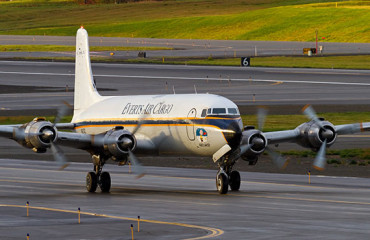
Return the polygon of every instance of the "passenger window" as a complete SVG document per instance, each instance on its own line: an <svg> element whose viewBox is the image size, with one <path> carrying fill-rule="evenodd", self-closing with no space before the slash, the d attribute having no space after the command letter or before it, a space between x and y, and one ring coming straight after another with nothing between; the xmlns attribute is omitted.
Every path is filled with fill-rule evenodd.
<svg viewBox="0 0 370 240"><path fill-rule="evenodd" d="M224 108L213 108L212 113L215 114L226 114L226 109Z"/></svg>
<svg viewBox="0 0 370 240"><path fill-rule="evenodd" d="M207 109L203 109L201 115L201 117L206 117L207 113Z"/></svg>

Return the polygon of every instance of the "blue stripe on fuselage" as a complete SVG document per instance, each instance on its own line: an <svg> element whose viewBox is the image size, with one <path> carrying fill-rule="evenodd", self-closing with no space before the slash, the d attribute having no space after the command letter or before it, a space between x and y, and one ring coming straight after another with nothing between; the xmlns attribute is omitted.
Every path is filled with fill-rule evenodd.
<svg viewBox="0 0 370 240"><path fill-rule="evenodd" d="M219 116L218 118L214 117L209 118L185 119L157 119L159 120L153 119L130 119L124 120L126 119L114 120L102 120L84 121L76 123L76 128L80 128L84 127L95 126L118 125L116 126L132 125L136 125L140 123L142 124L149 125L187 125L191 124L198 125L209 125L217 127L221 129L227 129L230 124L234 122L238 122L242 119L239 117L231 116Z"/></svg>

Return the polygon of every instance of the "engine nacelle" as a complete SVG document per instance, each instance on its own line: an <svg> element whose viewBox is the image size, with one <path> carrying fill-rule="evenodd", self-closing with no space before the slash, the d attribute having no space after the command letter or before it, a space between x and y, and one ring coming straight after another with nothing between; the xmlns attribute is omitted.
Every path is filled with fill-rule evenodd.
<svg viewBox="0 0 370 240"><path fill-rule="evenodd" d="M27 123L21 127L19 129L15 130L13 138L25 147L33 149L33 151L40 153L46 151L46 149L50 147L52 142L54 142L57 138L57 130L51 122L47 121L43 118L34 118L32 122Z"/></svg>
<svg viewBox="0 0 370 240"><path fill-rule="evenodd" d="M116 127L116 128L111 130L106 133L105 132L103 143L104 141L104 150L109 152L108 153L113 156L113 160L120 160L125 159L128 155L131 150L132 153L136 147L137 142L135 136L130 132L122 128L118 128Z"/></svg>
<svg viewBox="0 0 370 240"><path fill-rule="evenodd" d="M248 130L242 132L242 139L241 146L248 146L248 150L242 155L241 156L242 159L249 162L250 165L255 165L258 159L258 156L263 153L266 148L268 143L266 138L262 132L258 130L252 129L248 129Z"/></svg>
<svg viewBox="0 0 370 240"><path fill-rule="evenodd" d="M300 132L300 138L298 144L299 144L304 147L309 148L310 148L317 151L322 145L326 139L327 145L327 147L331 146L335 141L337 136L334 125L331 123L322 119L319 119L322 126L321 128L315 121L311 121L298 126L298 128Z"/></svg>

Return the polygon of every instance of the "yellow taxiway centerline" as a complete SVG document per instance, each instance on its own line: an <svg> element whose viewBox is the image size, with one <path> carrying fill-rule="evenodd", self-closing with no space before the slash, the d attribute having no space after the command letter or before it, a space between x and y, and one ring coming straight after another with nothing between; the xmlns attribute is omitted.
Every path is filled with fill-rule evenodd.
<svg viewBox="0 0 370 240"><path fill-rule="evenodd" d="M114 219L124 220L131 221L137 221L137 218L133 218L117 216L102 214L93 213L80 211L67 210L52 208L41 207L29 206L16 205L0 204L0 207L26 208L40 210L57 212L70 213L80 214L84 215ZM209 232L211 233L204 236L203 236L192 238L185 239L188 240L194 240L211 238L220 236L220 235L224 234L224 231L220 229L202 226L196 225L188 224L173 222L169 222L153 220L144 219L140 219L141 222L151 223L155 224L170 225L183 227L190 228L201 229Z"/></svg>

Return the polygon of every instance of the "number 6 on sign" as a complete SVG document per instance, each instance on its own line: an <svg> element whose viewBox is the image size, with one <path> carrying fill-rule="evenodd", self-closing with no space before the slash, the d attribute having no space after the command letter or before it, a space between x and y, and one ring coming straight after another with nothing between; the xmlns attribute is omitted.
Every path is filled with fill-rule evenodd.
<svg viewBox="0 0 370 240"><path fill-rule="evenodd" d="M242 57L241 60L241 65L246 67L249 66L250 66L250 58L248 57Z"/></svg>

